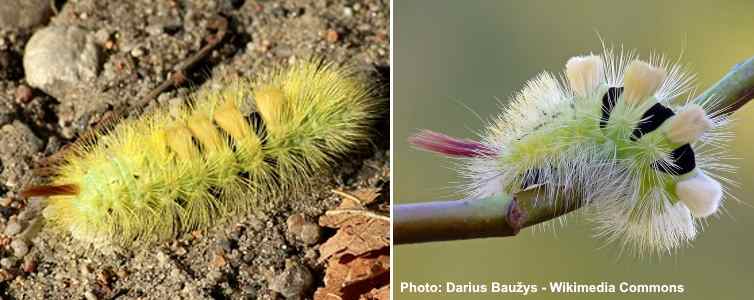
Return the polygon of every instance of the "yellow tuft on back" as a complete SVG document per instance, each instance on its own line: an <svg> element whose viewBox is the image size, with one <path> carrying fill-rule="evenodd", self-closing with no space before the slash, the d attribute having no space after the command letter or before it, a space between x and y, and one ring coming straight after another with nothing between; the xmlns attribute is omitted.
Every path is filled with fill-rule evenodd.
<svg viewBox="0 0 754 300"><path fill-rule="evenodd" d="M288 104L284 94L280 89L268 86L262 86L255 92L255 101L257 108L265 123L269 132L277 135L281 134L279 131L284 128L285 122L290 113L286 108Z"/></svg>

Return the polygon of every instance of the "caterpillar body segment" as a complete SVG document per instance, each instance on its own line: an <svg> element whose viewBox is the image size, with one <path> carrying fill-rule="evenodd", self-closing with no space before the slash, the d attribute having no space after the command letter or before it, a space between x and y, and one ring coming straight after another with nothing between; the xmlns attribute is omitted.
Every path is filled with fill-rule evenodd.
<svg viewBox="0 0 754 300"><path fill-rule="evenodd" d="M411 140L418 148L462 159L460 173L468 182L461 189L470 198L480 198L502 193L515 193L535 184L545 186L545 193L540 201L555 199L558 194L564 194L586 206L596 224L597 235L611 242L617 241L638 253L669 252L693 240L701 224L700 219L714 214L722 203L723 187L712 176L713 172L726 171L731 167L719 161L725 151L720 146L721 137L728 135L727 120L708 111L714 104L714 99L707 99L701 103L684 102L677 99L689 90L692 79L679 66L666 63L663 59L640 60L629 54L614 54L609 48L603 56L590 55L572 58L567 62L562 81L546 71L529 81L492 124L488 126L479 141L461 140L428 131L422 132Z"/></svg>
<svg viewBox="0 0 754 300"><path fill-rule="evenodd" d="M361 76L348 67L317 61L306 61L263 74L256 80L240 80L229 82L221 89L200 91L191 104L183 107L177 115L164 110L158 110L139 119L126 120L98 137L96 143L79 144L58 168L51 185L26 189L26 195L49 196L44 215L52 224L70 232L76 239L97 245L116 244L126 245L158 242L192 230L205 227L224 217L250 211L260 203L302 192L311 176L331 169L339 158L368 143L371 127L382 106L372 86Z"/></svg>

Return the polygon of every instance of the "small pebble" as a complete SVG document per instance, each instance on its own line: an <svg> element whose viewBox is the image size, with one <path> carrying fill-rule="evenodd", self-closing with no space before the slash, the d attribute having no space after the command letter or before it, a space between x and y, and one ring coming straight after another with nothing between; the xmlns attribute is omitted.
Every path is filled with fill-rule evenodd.
<svg viewBox="0 0 754 300"><path fill-rule="evenodd" d="M181 256L185 255L187 253L187 249L184 247L180 246L176 248L174 252L175 252L176 255Z"/></svg>
<svg viewBox="0 0 754 300"><path fill-rule="evenodd" d="M124 269L119 269L115 271L115 274L118 278L123 279L124 279L128 276L128 272Z"/></svg>
<svg viewBox="0 0 754 300"><path fill-rule="evenodd" d="M287 262L286 269L272 280L270 287L272 290L281 294L288 299L295 299L300 298L303 294L309 290L313 282L313 277L308 268L297 263L293 262Z"/></svg>
<svg viewBox="0 0 754 300"><path fill-rule="evenodd" d="M10 236L15 235L22 231L22 227L20 223L14 218L10 219L8 223L6 224L5 231L4 230L5 235Z"/></svg>
<svg viewBox="0 0 754 300"><path fill-rule="evenodd" d="M302 214L295 214L290 216L287 220L287 227L289 234L299 240L308 245L312 245L319 241L321 233L320 226L306 219L306 217Z"/></svg>
<svg viewBox="0 0 754 300"><path fill-rule="evenodd" d="M27 273L32 273L36 271L37 263L36 259L32 256L26 256L23 262L22 266L22 270Z"/></svg>
<svg viewBox="0 0 754 300"><path fill-rule="evenodd" d="M306 251L304 255L304 259L305 259L312 262L316 262L319 257L319 254L317 250L313 248L311 248Z"/></svg>
<svg viewBox="0 0 754 300"><path fill-rule="evenodd" d="M220 253L215 253L210 263L211 266L217 268L221 268L225 266L227 262L227 261L224 256Z"/></svg>
<svg viewBox="0 0 754 300"><path fill-rule="evenodd" d="M206 277L209 282L216 283L223 279L223 273L217 270L213 270L209 272L208 272Z"/></svg>
<svg viewBox="0 0 754 300"><path fill-rule="evenodd" d="M175 278L180 278L182 276L181 271L179 268L173 268L170 273L170 277Z"/></svg>
<svg viewBox="0 0 754 300"><path fill-rule="evenodd" d="M0 282L3 282L11 280L16 277L15 276L14 274L4 269L0 269Z"/></svg>
<svg viewBox="0 0 754 300"><path fill-rule="evenodd" d="M4 235L0 235L0 247L4 247L9 245L11 243L12 239L12 238L9 237Z"/></svg>
<svg viewBox="0 0 754 300"><path fill-rule="evenodd" d="M160 24L152 24L146 28L147 33L148 33L151 35L159 35L163 33L164 31L164 27Z"/></svg>
<svg viewBox="0 0 754 300"><path fill-rule="evenodd" d="M326 39L328 42L333 43L337 42L339 38L339 35L337 31L333 30L329 30L326 35Z"/></svg>
<svg viewBox="0 0 754 300"><path fill-rule="evenodd" d="M33 92L31 88L24 84L20 84L17 88L15 92L15 100L20 103L27 103L32 100L33 96Z"/></svg>
<svg viewBox="0 0 754 300"><path fill-rule="evenodd" d="M290 216L289 216L286 221L287 228L288 232L294 235L298 235L299 231L300 233L301 228L306 221L305 216L302 214L295 214Z"/></svg>
<svg viewBox="0 0 754 300"><path fill-rule="evenodd" d="M156 258L160 265L164 265L170 262L170 258L167 254L162 251L158 251L156 254Z"/></svg>
<svg viewBox="0 0 754 300"><path fill-rule="evenodd" d="M316 224L312 223L308 223L303 225L301 230L300 237L301 241L307 245L311 245L315 244L319 241L321 234L321 228Z"/></svg>
<svg viewBox="0 0 754 300"><path fill-rule="evenodd" d="M242 259L245 263L250 264L252 263L255 257L254 255L250 253L247 253L242 256Z"/></svg>
<svg viewBox="0 0 754 300"><path fill-rule="evenodd" d="M95 41L99 44L104 44L109 41L112 34L111 31L105 28L101 28L95 32L94 37Z"/></svg>
<svg viewBox="0 0 754 300"><path fill-rule="evenodd" d="M84 293L84 298L87 300L98 300L98 298L92 291L88 291Z"/></svg>
<svg viewBox="0 0 754 300"><path fill-rule="evenodd" d="M86 263L82 263L79 268L81 273L82 277L87 277L92 274L90 273L92 272L91 267Z"/></svg>
<svg viewBox="0 0 754 300"><path fill-rule="evenodd" d="M230 234L230 238L237 241L241 239L243 232L245 228L244 227L239 225L239 226L234 227Z"/></svg>
<svg viewBox="0 0 754 300"><path fill-rule="evenodd" d="M10 257L7 257L0 259L0 266L2 266L5 270L11 269L16 265L18 261L16 258Z"/></svg>
<svg viewBox="0 0 754 300"><path fill-rule="evenodd" d="M11 243L10 245L13 250L15 258L16 257L21 258L25 256L29 251L29 247L27 243L22 239L14 239Z"/></svg>
<svg viewBox="0 0 754 300"><path fill-rule="evenodd" d="M97 271L96 278L97 282L104 286L108 286L110 282L110 274L106 271L99 271L98 273Z"/></svg>
<svg viewBox="0 0 754 300"><path fill-rule="evenodd" d="M223 238L217 241L218 248L219 247L226 252L224 253L230 253L233 249L234 243L230 240L226 238Z"/></svg>
<svg viewBox="0 0 754 300"><path fill-rule="evenodd" d="M17 175L12 173L6 181L5 185L9 187L14 187L18 184Z"/></svg>
<svg viewBox="0 0 754 300"><path fill-rule="evenodd" d="M138 58L144 55L145 54L144 50L140 47L136 47L130 51L130 53L133 57Z"/></svg>
<svg viewBox="0 0 754 300"><path fill-rule="evenodd" d="M115 42L111 40L109 40L105 42L104 47L109 50L113 49L114 47L115 49Z"/></svg>

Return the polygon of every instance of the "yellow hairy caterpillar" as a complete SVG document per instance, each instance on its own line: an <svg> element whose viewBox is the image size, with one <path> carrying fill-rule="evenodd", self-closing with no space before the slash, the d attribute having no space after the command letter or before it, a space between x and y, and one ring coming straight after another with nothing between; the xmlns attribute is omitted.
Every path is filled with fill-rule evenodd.
<svg viewBox="0 0 754 300"><path fill-rule="evenodd" d="M98 132L94 142L76 143L66 152L49 185L32 187L22 192L23 196L47 196L47 205L42 214L50 223L70 232L77 240L97 245L117 244L126 245L155 242L207 226L217 219L250 211L256 203L294 194L307 186L306 181L317 172L331 169L337 160L368 142L370 131L381 107L372 84L350 67L316 60L309 60L265 73L254 80L232 81L219 90L203 90L177 114L161 109L137 119L126 120L106 132Z"/></svg>
<svg viewBox="0 0 754 300"><path fill-rule="evenodd" d="M545 194L539 201L554 201L560 195L567 195L566 199L578 199L596 224L597 235L610 242L617 241L637 252L669 252L693 240L705 218L719 211L725 190L718 180L729 181L717 173L730 171L732 167L723 161L725 150L722 142L732 136L727 117L713 110L724 110L716 105L715 99L685 100L680 98L690 90L693 78L678 65L669 63L661 57L653 57L648 61L639 60L634 54L618 53L606 48L605 54L574 57L567 61L562 81L546 72L529 81L526 86L485 130L479 141L458 139L430 131L423 131L412 138L411 142L421 149L461 159L460 174L469 181L461 189L472 199L515 193L535 187L542 187Z"/></svg>

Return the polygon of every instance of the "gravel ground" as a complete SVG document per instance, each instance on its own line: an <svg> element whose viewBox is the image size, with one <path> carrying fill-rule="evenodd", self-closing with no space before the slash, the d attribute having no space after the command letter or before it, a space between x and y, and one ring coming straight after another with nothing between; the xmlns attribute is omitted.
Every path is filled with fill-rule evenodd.
<svg viewBox="0 0 754 300"><path fill-rule="evenodd" d="M389 162L387 116L382 118L373 147L342 163L337 173L314 179L315 190L300 199L291 199L253 214L222 222L208 230L194 232L149 249L116 249L107 253L82 247L67 235L47 230L38 214L44 200L24 201L16 196L22 186L39 180L30 172L36 162L60 149L114 111L125 111L127 116L140 115L139 101L168 78L172 69L207 44L214 31L209 27L218 14L229 21L227 37L188 75L189 83L160 93L145 109L183 104L196 88L217 86L224 79L249 76L270 65L290 62L316 54L335 61L348 62L373 71L387 96L387 76L389 68L389 0L272 1L232 0L146 0L126 1L84 0L56 1L42 0L3 0L0 4L0 186L0 292L4 299L272 299L299 294L308 299L322 282L324 266L318 262L318 246L335 232L325 229L315 230L317 218L341 202L331 189L353 190L370 187L384 188L381 194L388 195ZM295 232L286 225L293 221L306 223L307 232ZM373 208L387 210L386 195Z"/></svg>

